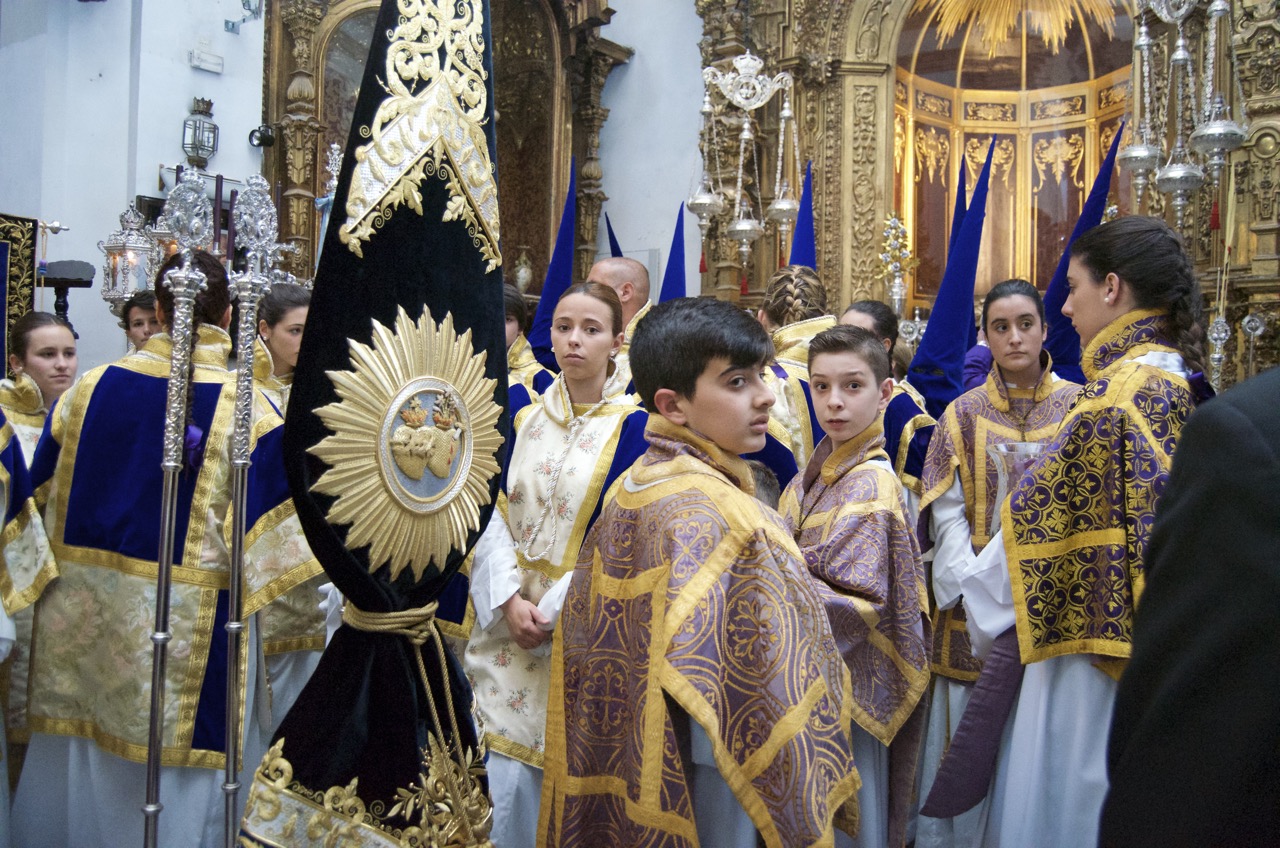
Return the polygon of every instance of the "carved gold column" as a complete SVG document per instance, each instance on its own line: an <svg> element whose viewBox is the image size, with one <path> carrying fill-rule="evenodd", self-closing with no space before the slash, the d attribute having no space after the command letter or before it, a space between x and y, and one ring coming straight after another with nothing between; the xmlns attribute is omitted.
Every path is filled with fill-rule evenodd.
<svg viewBox="0 0 1280 848"><path fill-rule="evenodd" d="M794 50L809 70L802 111L805 132L801 144L814 160L814 199L820 270L828 286L835 310L856 298L886 298L878 263L880 229L890 210L893 194L893 65L896 54L896 20L904 17L911 0L807 0L800 11L800 30Z"/></svg>
<svg viewBox="0 0 1280 848"><path fill-rule="evenodd" d="M306 278L313 276L315 249L313 238L316 211L314 194L317 142L321 128L316 116L316 90L314 81L313 58L315 30L327 8L327 0L284 0L280 8L280 18L290 39L293 63L286 91L284 113L279 122L284 161L280 224L281 242L295 246L296 250L284 258L284 265L295 275Z"/></svg>
<svg viewBox="0 0 1280 848"><path fill-rule="evenodd" d="M1230 384L1249 376L1248 340L1242 329L1242 321L1250 314L1262 316L1267 324L1254 349L1255 373L1280 364L1280 25L1275 4L1235 1L1233 15L1237 30L1233 33L1238 57L1237 68L1250 121L1250 134L1244 148L1235 154L1233 162L1235 216L1238 223L1234 237L1237 262L1233 262L1226 314L1232 333L1226 350L1231 359L1224 369L1224 383Z"/></svg>
<svg viewBox="0 0 1280 848"><path fill-rule="evenodd" d="M572 73L575 105L574 119L575 131L581 134L582 162L577 183L577 228L576 239L577 263L575 279L585 280L595 259L597 237L603 204L608 198L602 188L603 173L599 154L600 134L610 110L600 105L603 89L613 68L628 61L635 51L604 39L592 37L584 39L574 59L576 73Z"/></svg>

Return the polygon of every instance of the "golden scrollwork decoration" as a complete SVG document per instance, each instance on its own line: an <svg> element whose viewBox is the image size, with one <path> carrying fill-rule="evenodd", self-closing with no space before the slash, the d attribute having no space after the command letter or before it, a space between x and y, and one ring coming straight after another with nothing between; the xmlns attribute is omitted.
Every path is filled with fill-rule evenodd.
<svg viewBox="0 0 1280 848"><path fill-rule="evenodd" d="M278 739L264 756L251 785L238 844L243 848L270 848L281 845L330 845L342 848L494 848L488 838L492 822L492 808L482 788L485 748L465 751L463 768L432 733L428 733L428 746L422 751L423 770L413 790L400 789L389 811L381 800L366 806L357 793L358 779L322 790L309 790L293 778L293 766L283 754L284 738ZM454 779L464 787L460 810L444 780ZM391 821L410 821L408 827L396 827Z"/></svg>
<svg viewBox="0 0 1280 848"><path fill-rule="evenodd" d="M1017 121L1016 105L1011 103L965 102L965 118L971 120L998 122L1013 122Z"/></svg>
<svg viewBox="0 0 1280 848"><path fill-rule="evenodd" d="M8 350L8 328L19 318L33 308L34 298L38 220L0 213L0 283L4 283L5 299L5 323L0 329L0 341Z"/></svg>
<svg viewBox="0 0 1280 848"><path fill-rule="evenodd" d="M1045 186L1047 173L1052 173L1053 183L1061 183L1069 174L1074 184L1080 185L1079 172L1084 152L1084 136L1078 132L1071 135L1037 139L1033 146L1032 155L1037 171L1037 191Z"/></svg>
<svg viewBox="0 0 1280 848"><path fill-rule="evenodd" d="M950 142L946 132L940 132L934 127L916 127L915 147L918 166L916 170L917 182L922 172L927 172L931 184L941 175L944 186L946 182L946 165L950 157Z"/></svg>
<svg viewBox="0 0 1280 848"><path fill-rule="evenodd" d="M998 137L992 155L992 165L991 174L992 180L1002 181L1009 190L1014 187L1013 181L1016 150L1013 140L1008 137ZM969 184L975 184L985 163L989 144L989 137L969 137L965 142L964 155Z"/></svg>
<svg viewBox="0 0 1280 848"><path fill-rule="evenodd" d="M947 118L952 117L952 104L951 99L926 92L917 90L916 95L916 108L921 111Z"/></svg>
<svg viewBox="0 0 1280 848"><path fill-rule="evenodd" d="M907 125L906 116L901 113L895 113L894 120L894 174L902 174L907 144Z"/></svg>
<svg viewBox="0 0 1280 848"><path fill-rule="evenodd" d="M1111 86L1099 90L1099 109L1106 110L1124 106L1131 95L1131 85L1128 80L1124 80Z"/></svg>
<svg viewBox="0 0 1280 848"><path fill-rule="evenodd" d="M442 220L462 221L491 271L501 264L497 186L485 131L488 102L482 52L484 48L482 11L479 4L458 4L444 0L398 0L400 21L390 35L383 85L387 93L370 124L358 130L369 142L358 147L346 205L347 218L340 229L340 240L361 257L363 245L402 204L422 215L421 181L434 174L445 182L450 196Z"/></svg>
<svg viewBox="0 0 1280 848"><path fill-rule="evenodd" d="M1055 119L1073 116L1079 116L1084 114L1084 99L1082 95L1034 103L1032 103L1032 116L1033 120Z"/></svg>
<svg viewBox="0 0 1280 848"><path fill-rule="evenodd" d="M493 400L495 381L484 376L486 353L474 353L470 330L458 336L450 313L437 325L426 308L416 323L402 307L391 329L374 320L372 346L349 340L352 370L327 372L341 400L316 410L331 434L310 450L330 467L313 485L316 491L338 497L327 514L331 521L349 526L346 543L352 550L368 545L371 572L389 562L393 581L407 567L419 581L432 560L441 568L451 549L462 549L469 532L479 529L480 508L490 500L489 482L499 471L497 452L503 440L496 426L502 410Z"/></svg>

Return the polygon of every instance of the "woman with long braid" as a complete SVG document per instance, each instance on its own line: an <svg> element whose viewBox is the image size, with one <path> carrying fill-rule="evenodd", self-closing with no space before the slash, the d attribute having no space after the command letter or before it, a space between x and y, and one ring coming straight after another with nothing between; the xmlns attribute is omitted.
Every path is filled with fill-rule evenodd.
<svg viewBox="0 0 1280 848"><path fill-rule="evenodd" d="M998 667L1024 670L992 787L987 844L1071 848L1096 845L1099 812L1106 790L1106 732L1119 677L1131 652L1134 607L1140 602L1155 506L1165 488L1177 439L1201 392L1203 362L1200 287L1180 237L1159 219L1134 216L1097 226L1073 242L1068 277L1070 292L1063 310L1086 344L1080 361L1088 381L1047 448L1001 506L1000 531L960 579L971 635L978 653L990 650L982 675L999 676Z"/></svg>
<svg viewBox="0 0 1280 848"><path fill-rule="evenodd" d="M60 398L37 449L31 473L57 563L57 579L33 585L27 599L35 605L28 711L33 736L13 807L15 844L51 846L114 846L142 841L152 652L151 643L160 542L163 440L173 341L167 331L150 337L143 349L87 373ZM228 370L230 301L226 271L216 258L198 251L192 260L207 282L194 301L183 468L179 478L171 591L172 614L166 668L166 720L163 726L160 841L166 845L222 845L224 800L221 788L226 751L228 577L230 555L231 445L236 377ZM308 549L288 542L302 536L285 481L279 439L281 420L259 394L251 448L243 593L246 618L283 593L320 572ZM247 730L255 721L254 681L257 652L250 650L238 697ZM173 295L162 281L183 259L175 254L157 276L158 313L167 327L174 316ZM263 752L244 747L244 765L251 770Z"/></svg>
<svg viewBox="0 0 1280 848"><path fill-rule="evenodd" d="M921 476L924 483L920 525L927 529L934 553L931 571L934 631L931 664L934 676L927 734L921 760L921 801L929 794L940 761L961 718L982 665L973 657L956 579L957 572L986 546L992 534L991 518L999 508L996 465L987 448L1012 442L1045 442L1053 436L1081 387L1053 375L1049 353L1042 348L1046 335L1044 304L1039 293L1027 280L1013 279L996 284L984 299L981 321L995 359L984 384L964 393L946 409L938 423ZM919 848L980 844L986 809L981 805L955 818L919 818L916 843Z"/></svg>

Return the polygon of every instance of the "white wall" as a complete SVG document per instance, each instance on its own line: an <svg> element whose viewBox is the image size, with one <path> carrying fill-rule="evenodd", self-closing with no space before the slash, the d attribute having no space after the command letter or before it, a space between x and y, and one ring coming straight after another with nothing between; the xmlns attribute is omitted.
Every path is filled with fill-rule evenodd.
<svg viewBox="0 0 1280 848"><path fill-rule="evenodd" d="M182 163L181 126L195 96L211 98L220 132L220 146L208 169L241 180L261 169L260 153L246 142L250 130L261 123L263 20L245 22L237 35L224 31L224 19L238 20L243 14L239 0L109 0L100 3L69 0L4 0L0 5L0 78L20 84L0 87L0 211L70 224L71 229L48 239L48 260L79 259L97 266L94 289L71 292L70 316L78 331L81 371L116 358L125 351L124 337L100 296L102 254L96 244L119 226L118 217L136 195L163 196L157 184L159 166ZM223 56L224 72L217 75L189 67L188 51L198 48ZM42 308L53 311L53 293L47 292Z"/></svg>
<svg viewBox="0 0 1280 848"><path fill-rule="evenodd" d="M20 84L0 86L0 211L67 223L72 229L48 239L48 259L83 259L98 267L96 282L100 286L102 256L96 245L118 226L118 216L135 195L162 196L157 183L159 166L181 163L181 124L195 95L211 98L221 146L209 169L240 180L260 170L261 154L247 143L248 132L261 122L263 20L243 22L238 35L224 31L223 20L241 18L240 0L3 0L0 4L0 78ZM613 70L602 97L611 112L600 139L607 207L624 250L650 266L655 298L667 260L678 206L690 194L699 174L697 143L701 102L700 21L690 0L614 0L615 14L604 36L636 50L630 62ZM124 351L123 335L95 289L72 292L70 315L80 333L81 370L115 359ZM695 218L685 214L686 281L691 293L699 292L699 236ZM190 68L187 52L199 48L223 57L222 75ZM44 308L52 310L52 292L45 294Z"/></svg>
<svg viewBox="0 0 1280 848"><path fill-rule="evenodd" d="M601 104L611 111L600 135L604 193L609 197L605 206L624 252L649 266L653 296L656 300L670 249L679 204L691 194L700 174L698 143L702 97L701 62L698 45L703 27L691 0L614 0L610 4L616 11L609 25L602 29L602 36L636 51L629 63L615 68L606 82ZM699 294L700 235L694 215L684 213L686 282L689 294ZM601 217L600 254L607 256L610 250Z"/></svg>

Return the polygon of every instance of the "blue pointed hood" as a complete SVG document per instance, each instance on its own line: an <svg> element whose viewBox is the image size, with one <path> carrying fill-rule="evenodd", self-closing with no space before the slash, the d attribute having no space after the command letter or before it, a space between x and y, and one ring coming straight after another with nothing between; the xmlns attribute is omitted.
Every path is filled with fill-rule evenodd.
<svg viewBox="0 0 1280 848"><path fill-rule="evenodd" d="M948 258L955 249L967 209L967 165L962 161L957 177L957 190L952 219L948 249Z"/></svg>
<svg viewBox="0 0 1280 848"><path fill-rule="evenodd" d="M799 209L794 231L789 259L790 265L801 265L817 269L816 242L812 190L812 165L811 161L806 164L806 172L801 195Z"/></svg>
<svg viewBox="0 0 1280 848"><path fill-rule="evenodd" d="M670 251L664 274L658 302L663 302L687 296L685 265L684 234L684 205L682 201L679 208Z"/></svg>
<svg viewBox="0 0 1280 848"><path fill-rule="evenodd" d="M616 258L623 256L623 252L614 230L607 212L605 214L607 234L610 247L610 256Z"/></svg>
<svg viewBox="0 0 1280 848"><path fill-rule="evenodd" d="M963 360L968 348L969 329L973 324L973 295L984 221L992 157L995 142L993 138L972 198L947 263L925 334L909 367L908 380L925 398L927 412L936 419L963 391Z"/></svg>
<svg viewBox="0 0 1280 848"><path fill-rule="evenodd" d="M558 374L559 368L552 352L550 332L555 306L563 293L572 283L574 256L574 235L576 227L576 159L571 164L570 178L554 249L548 268L528 338L536 358L543 366Z"/></svg>
<svg viewBox="0 0 1280 848"><path fill-rule="evenodd" d="M1124 128L1123 123L1112 141L1109 151L1096 177L1091 190L1045 294L1044 301L1048 330L1044 347L1050 354L1053 364L1053 372L1062 378L1082 384L1086 382L1080 363L1081 351L1079 336L1069 319L1061 313L1068 295L1067 274L1072 243L1083 233L1099 224L1104 215L1117 153Z"/></svg>
<svg viewBox="0 0 1280 848"><path fill-rule="evenodd" d="M949 240L947 257L951 256L955 249L967 209L967 164L962 160L957 177L957 189ZM977 342L977 328L975 323L971 321L966 350L972 348Z"/></svg>

